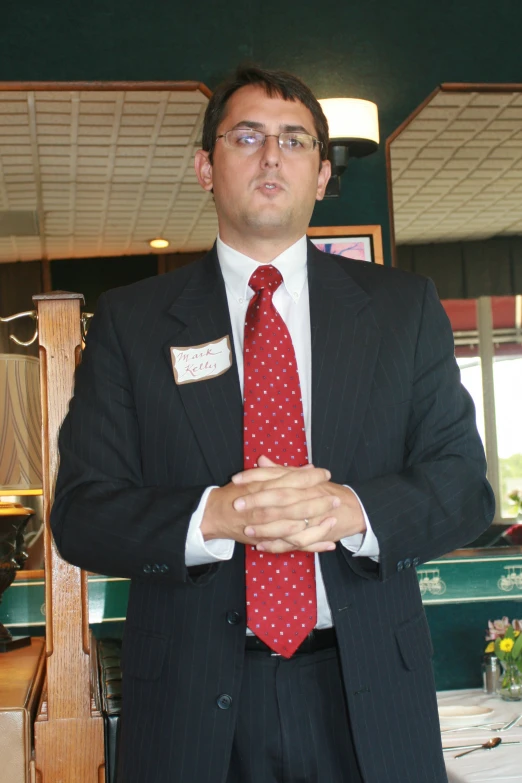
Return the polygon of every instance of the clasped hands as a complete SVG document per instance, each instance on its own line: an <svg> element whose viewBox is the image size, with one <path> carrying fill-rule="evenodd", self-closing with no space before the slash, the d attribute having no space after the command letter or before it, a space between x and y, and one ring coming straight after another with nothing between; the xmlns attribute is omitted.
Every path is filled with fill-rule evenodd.
<svg viewBox="0 0 522 783"><path fill-rule="evenodd" d="M236 474L230 483L210 492L201 527L204 540L229 539L255 546L260 551L279 553L296 550L318 552L333 550L341 538L365 532L366 527L360 503L350 488L330 482L330 471L309 465L298 468L280 466L263 455L258 461L258 467Z"/></svg>

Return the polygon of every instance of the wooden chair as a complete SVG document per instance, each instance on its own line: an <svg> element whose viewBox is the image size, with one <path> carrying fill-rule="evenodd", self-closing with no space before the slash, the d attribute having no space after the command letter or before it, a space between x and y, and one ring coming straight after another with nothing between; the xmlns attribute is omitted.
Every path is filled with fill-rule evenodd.
<svg viewBox="0 0 522 783"><path fill-rule="evenodd" d="M63 561L54 544L49 525L49 521L59 460L57 440L59 430L73 392L75 368L81 358L82 337L80 311L83 295L57 291L33 297L38 313L39 349L42 405L44 521L46 632L46 680L34 727L34 758L31 763L31 783L104 783L105 775L103 719L100 712L99 688L89 627L87 574Z"/></svg>

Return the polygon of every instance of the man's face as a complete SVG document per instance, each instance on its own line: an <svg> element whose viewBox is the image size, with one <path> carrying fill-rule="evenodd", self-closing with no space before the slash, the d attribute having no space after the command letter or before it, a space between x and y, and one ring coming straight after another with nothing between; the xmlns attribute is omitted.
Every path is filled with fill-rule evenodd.
<svg viewBox="0 0 522 783"><path fill-rule="evenodd" d="M201 185L208 191L213 190L218 217L220 234L225 243L246 236L279 240L295 240L306 232L316 199L322 199L330 174L329 161L320 162L319 147L308 153L289 153L280 149L277 138L270 136L261 148L249 154L227 147L222 138L216 140L211 165L206 152L200 151L196 154L196 172ZM217 132L217 136L235 128L252 127L267 134L278 134L285 131L300 131L316 136L316 130L311 113L300 101L287 101L279 97L269 98L262 87L253 85L240 88L230 98Z"/></svg>

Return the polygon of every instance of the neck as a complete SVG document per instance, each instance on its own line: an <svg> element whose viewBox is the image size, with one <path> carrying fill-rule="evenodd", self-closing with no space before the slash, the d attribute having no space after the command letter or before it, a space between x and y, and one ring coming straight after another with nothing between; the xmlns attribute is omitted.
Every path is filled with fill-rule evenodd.
<svg viewBox="0 0 522 783"><path fill-rule="evenodd" d="M275 237L271 238L239 235L226 231L222 233L220 229L220 237L223 242L238 252L259 263L267 264L271 262L299 240L304 235L305 231L298 233L291 237L279 238Z"/></svg>

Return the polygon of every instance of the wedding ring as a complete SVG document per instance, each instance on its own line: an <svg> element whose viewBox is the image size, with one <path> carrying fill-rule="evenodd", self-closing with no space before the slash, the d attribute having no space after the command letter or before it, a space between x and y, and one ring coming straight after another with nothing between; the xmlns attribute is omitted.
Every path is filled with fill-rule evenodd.
<svg viewBox="0 0 522 783"><path fill-rule="evenodd" d="M306 518L304 519L305 527L306 528L308 528L309 524L309 520Z"/></svg>

